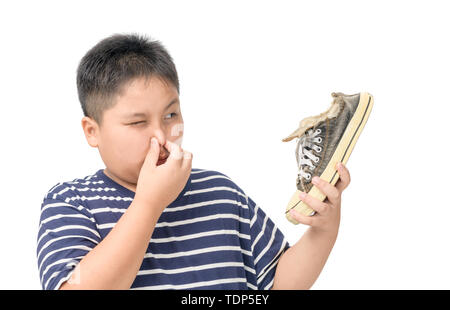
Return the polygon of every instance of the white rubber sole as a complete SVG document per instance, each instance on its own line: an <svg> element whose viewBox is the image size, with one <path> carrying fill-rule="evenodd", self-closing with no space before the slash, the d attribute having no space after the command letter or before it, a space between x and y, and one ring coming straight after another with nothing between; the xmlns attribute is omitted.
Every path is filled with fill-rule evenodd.
<svg viewBox="0 0 450 310"><path fill-rule="evenodd" d="M360 94L359 105L347 127L332 157L324 171L320 176L320 178L329 182L330 184L335 185L339 177L339 176L335 167L338 162L346 164L361 133L367 121L373 106L373 97L368 93L364 92ZM295 225L299 223L291 217L289 211L293 209L305 215L309 216L314 214L314 210L305 203L298 197L300 192L298 189L292 196L286 208L286 218ZM314 185L308 193L308 194L322 201L327 197L317 188Z"/></svg>

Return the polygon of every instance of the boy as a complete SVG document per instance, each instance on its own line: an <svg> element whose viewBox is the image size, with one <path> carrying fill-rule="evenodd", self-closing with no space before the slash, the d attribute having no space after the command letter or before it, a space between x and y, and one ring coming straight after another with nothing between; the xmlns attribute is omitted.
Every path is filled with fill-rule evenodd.
<svg viewBox="0 0 450 310"><path fill-rule="evenodd" d="M41 284L44 289L274 289L309 288L317 278L334 244L339 226L341 193L351 180L346 167L338 168L341 180L334 186L319 179L318 186L329 199L323 202L307 197L302 199L318 213L310 217L292 214L299 222L311 226L297 243L290 247L284 236L258 205L227 176L217 171L192 168L192 154L181 148L183 125L179 99L179 85L175 66L169 54L160 43L137 35L114 35L101 41L82 58L77 71L77 83L79 98L83 110L82 127L89 145L97 148L106 167L87 177L57 184L49 190L42 203L37 245L37 255Z"/></svg>

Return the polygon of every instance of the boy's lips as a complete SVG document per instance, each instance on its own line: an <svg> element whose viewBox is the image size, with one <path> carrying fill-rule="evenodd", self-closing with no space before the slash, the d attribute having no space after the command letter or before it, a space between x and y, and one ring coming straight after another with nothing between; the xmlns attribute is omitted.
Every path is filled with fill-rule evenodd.
<svg viewBox="0 0 450 310"><path fill-rule="evenodd" d="M157 162L157 165L161 165L161 164L165 163L165 162L167 158L168 157L163 157L165 158L159 158Z"/></svg>
<svg viewBox="0 0 450 310"><path fill-rule="evenodd" d="M157 162L157 165L164 163L169 156L169 153L165 147L163 146Z"/></svg>
<svg viewBox="0 0 450 310"><path fill-rule="evenodd" d="M167 156L162 156L164 157L160 157L159 156L158 161L163 161L167 159L169 157Z"/></svg>

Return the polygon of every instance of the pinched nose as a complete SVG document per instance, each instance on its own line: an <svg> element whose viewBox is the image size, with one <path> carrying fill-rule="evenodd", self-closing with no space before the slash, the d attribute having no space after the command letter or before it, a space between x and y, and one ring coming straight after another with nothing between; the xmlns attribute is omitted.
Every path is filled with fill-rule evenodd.
<svg viewBox="0 0 450 310"><path fill-rule="evenodd" d="M160 150L159 159L166 159L169 155L169 151L163 146L161 146Z"/></svg>
<svg viewBox="0 0 450 310"><path fill-rule="evenodd" d="M160 150L159 159L168 157L169 152L167 150L164 146L166 142L166 138L164 134L161 130L155 130L157 131L153 132L152 138L155 138L159 144Z"/></svg>

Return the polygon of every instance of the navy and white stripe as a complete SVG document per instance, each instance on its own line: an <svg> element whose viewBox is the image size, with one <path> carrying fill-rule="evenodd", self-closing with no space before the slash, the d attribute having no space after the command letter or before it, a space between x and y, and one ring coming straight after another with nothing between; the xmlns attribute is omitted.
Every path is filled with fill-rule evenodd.
<svg viewBox="0 0 450 310"><path fill-rule="evenodd" d="M216 171L193 168L190 177L181 193L162 213L157 223L140 269L131 287L133 289L268 289L272 287L276 266L281 255L289 246L284 236L262 209L235 184L228 176ZM58 289L71 275L78 262L91 250L104 239L127 209L134 198L135 193L113 181L101 169L94 174L81 179L60 183L52 187L43 200L37 243L37 256L40 279L43 289Z"/></svg>

